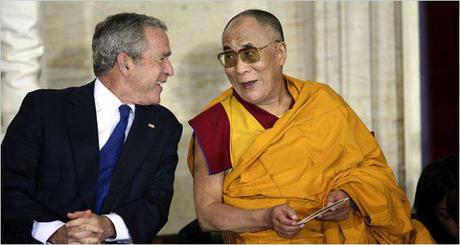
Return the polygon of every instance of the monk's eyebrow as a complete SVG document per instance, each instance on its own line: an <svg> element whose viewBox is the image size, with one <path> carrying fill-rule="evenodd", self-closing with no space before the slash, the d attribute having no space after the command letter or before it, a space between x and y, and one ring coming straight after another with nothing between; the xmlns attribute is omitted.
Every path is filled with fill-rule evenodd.
<svg viewBox="0 0 460 245"><path fill-rule="evenodd" d="M243 47L246 48L250 47L254 47L255 46L251 43L246 43L248 44L244 44Z"/></svg>
<svg viewBox="0 0 460 245"><path fill-rule="evenodd" d="M243 48L254 47L256 47L251 43L250 42L248 43L243 45ZM226 51L232 51L234 50L227 45L224 45L223 50Z"/></svg>

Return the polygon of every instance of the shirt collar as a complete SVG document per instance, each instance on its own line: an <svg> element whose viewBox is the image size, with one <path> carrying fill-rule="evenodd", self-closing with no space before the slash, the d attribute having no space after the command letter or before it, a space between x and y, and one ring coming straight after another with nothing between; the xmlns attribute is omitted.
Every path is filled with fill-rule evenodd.
<svg viewBox="0 0 460 245"><path fill-rule="evenodd" d="M118 110L118 109L123 103L104 85L97 77L95 82L94 89L94 96L96 108L97 113L98 112L106 110ZM133 104L126 104L131 108L131 112L134 113L135 111L135 105Z"/></svg>

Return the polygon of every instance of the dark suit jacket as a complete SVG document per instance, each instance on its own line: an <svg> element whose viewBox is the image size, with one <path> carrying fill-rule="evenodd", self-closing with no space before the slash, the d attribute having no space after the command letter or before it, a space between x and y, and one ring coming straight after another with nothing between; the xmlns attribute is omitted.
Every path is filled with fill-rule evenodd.
<svg viewBox="0 0 460 245"><path fill-rule="evenodd" d="M29 93L25 98L18 113L10 125L1 146L2 234L2 243L25 243L36 242L31 236L33 220L44 222L56 220L67 221L66 213L88 209L95 210L96 195L95 188L98 175L99 155L98 133L94 97L94 82L81 87L58 90L39 90ZM174 172L178 161L177 147L182 131L182 127L173 114L161 105L145 106L136 106L134 120L112 178L111 184L102 209L102 213L114 212L121 216L128 228L133 241L137 243L149 243L153 237L166 223L173 193ZM148 126L149 122L154 128Z"/></svg>

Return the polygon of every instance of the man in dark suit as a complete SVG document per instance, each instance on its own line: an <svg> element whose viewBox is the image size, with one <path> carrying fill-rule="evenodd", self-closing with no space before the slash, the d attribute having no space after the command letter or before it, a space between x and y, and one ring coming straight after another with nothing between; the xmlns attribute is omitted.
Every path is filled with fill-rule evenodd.
<svg viewBox="0 0 460 245"><path fill-rule="evenodd" d="M132 13L123 13L108 17L96 26L92 44L95 81L81 87L58 90L39 90L29 93L24 100L17 115L9 127L1 146L2 180L2 243L29 243L33 242L68 243L100 243L104 241L148 243L166 222L173 193L174 174L178 159L177 146L183 128L170 111L159 105L162 86L174 71L168 58L171 54L165 24L156 18Z"/></svg>

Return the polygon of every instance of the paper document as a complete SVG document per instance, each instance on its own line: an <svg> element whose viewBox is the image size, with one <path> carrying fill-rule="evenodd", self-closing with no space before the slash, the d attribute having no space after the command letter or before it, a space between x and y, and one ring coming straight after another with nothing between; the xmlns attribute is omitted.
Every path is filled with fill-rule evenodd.
<svg viewBox="0 0 460 245"><path fill-rule="evenodd" d="M315 212L298 222L297 225L304 224L320 215L325 213L329 211L334 207L340 206L340 205L344 203L350 199L349 197L342 199L334 203L329 206L323 208Z"/></svg>

